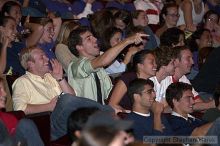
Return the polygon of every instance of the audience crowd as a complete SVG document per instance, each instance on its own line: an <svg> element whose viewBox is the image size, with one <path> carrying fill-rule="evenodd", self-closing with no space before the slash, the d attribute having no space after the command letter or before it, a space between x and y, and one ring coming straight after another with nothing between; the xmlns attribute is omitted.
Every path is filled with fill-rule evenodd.
<svg viewBox="0 0 220 146"><path fill-rule="evenodd" d="M190 136L194 138L202 136L215 136L217 142L207 145L216 146L220 144L220 107L219 103L220 91L220 0L1 0L0 7L0 145L9 146L31 146L36 145L41 146L45 145L43 138L39 131L39 126L29 118L34 114L40 114L44 112L49 112L50 129L50 140L54 141L66 136L73 146L117 146L159 144L157 143L146 143L148 138L161 138L157 136ZM12 114L17 111L21 111L26 116L20 120ZM190 144L179 140L177 145ZM204 144L196 142L192 144Z"/></svg>

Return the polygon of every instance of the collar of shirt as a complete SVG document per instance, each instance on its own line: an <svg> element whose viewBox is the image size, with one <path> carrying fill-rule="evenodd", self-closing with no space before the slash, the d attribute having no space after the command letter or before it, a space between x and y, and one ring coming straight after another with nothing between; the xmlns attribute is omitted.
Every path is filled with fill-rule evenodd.
<svg viewBox="0 0 220 146"><path fill-rule="evenodd" d="M137 114L145 117L149 117L150 115L150 111L148 114L144 114L139 112L133 111L133 112Z"/></svg>
<svg viewBox="0 0 220 146"><path fill-rule="evenodd" d="M194 120L196 118L191 115L189 114L188 113L187 118L174 111L172 111L171 115L183 118L183 119L188 120L188 118L192 118Z"/></svg>
<svg viewBox="0 0 220 146"><path fill-rule="evenodd" d="M26 71L26 74L35 80L45 80L48 76L52 76L51 75L50 73L46 73L43 78L41 76L33 74L33 73Z"/></svg>

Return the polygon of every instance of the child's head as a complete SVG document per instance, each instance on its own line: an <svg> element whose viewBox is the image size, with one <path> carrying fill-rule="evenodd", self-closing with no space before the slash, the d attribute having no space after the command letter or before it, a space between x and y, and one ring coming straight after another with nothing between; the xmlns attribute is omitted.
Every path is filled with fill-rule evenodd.
<svg viewBox="0 0 220 146"><path fill-rule="evenodd" d="M5 108L6 94L6 93L3 82L3 78L1 76L0 78L0 109Z"/></svg>

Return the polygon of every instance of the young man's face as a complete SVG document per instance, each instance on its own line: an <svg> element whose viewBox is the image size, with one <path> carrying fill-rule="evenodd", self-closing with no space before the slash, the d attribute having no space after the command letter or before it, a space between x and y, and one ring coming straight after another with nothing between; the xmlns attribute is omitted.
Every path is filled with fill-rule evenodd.
<svg viewBox="0 0 220 146"><path fill-rule="evenodd" d="M186 50L182 50L181 53L181 58L177 58L175 61L175 62L176 69L177 67L182 74L183 75L184 75L190 72L193 64L194 63L193 60L191 51L188 49L184 49Z"/></svg>
<svg viewBox="0 0 220 146"><path fill-rule="evenodd" d="M82 43L81 45L77 45L79 49L78 48L79 53L80 51L85 53L83 54L87 56L85 57L93 58L99 55L100 54L100 50L97 43L97 39L95 38L91 32L87 31L86 32L80 35L82 39Z"/></svg>
<svg viewBox="0 0 220 146"><path fill-rule="evenodd" d="M31 56L33 60L34 61L30 61L32 62L32 67L36 74L37 73L39 75L44 75L44 74L49 72L50 71L49 66L49 60L48 58L42 49L37 48L33 50L32 49Z"/></svg>
<svg viewBox="0 0 220 146"><path fill-rule="evenodd" d="M146 85L145 84L144 89L141 93L140 95L141 99L140 105L141 103L142 107L147 107L149 110L155 100L156 96L155 92L152 86L148 85Z"/></svg>
<svg viewBox="0 0 220 146"><path fill-rule="evenodd" d="M179 101L175 101L174 103L174 107L177 111L176 112L182 115L186 115L193 112L193 106L194 102L193 98L194 96L191 90L185 90L187 91L183 91L183 94L180 100Z"/></svg>

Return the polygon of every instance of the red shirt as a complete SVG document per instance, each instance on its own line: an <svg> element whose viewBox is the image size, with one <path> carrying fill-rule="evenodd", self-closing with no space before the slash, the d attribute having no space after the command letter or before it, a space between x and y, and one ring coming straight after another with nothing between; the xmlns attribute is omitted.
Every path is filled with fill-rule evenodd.
<svg viewBox="0 0 220 146"><path fill-rule="evenodd" d="M2 120L8 130L9 134L11 135L15 133L16 128L18 121L14 116L8 113L2 112L0 110L0 120Z"/></svg>

